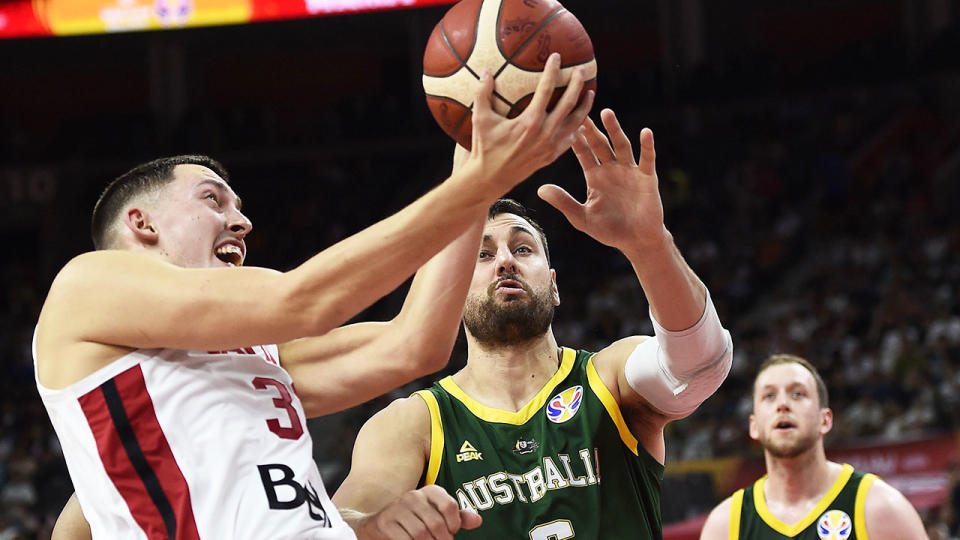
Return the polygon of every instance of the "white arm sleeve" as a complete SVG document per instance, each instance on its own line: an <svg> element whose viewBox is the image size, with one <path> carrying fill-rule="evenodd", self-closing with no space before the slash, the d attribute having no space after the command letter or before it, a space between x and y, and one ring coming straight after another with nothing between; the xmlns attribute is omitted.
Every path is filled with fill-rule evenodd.
<svg viewBox="0 0 960 540"><path fill-rule="evenodd" d="M674 332L665 329L650 315L655 331L655 337L644 341L632 351L625 364L625 377L632 389L658 410L669 416L684 416L692 412L717 389L726 377L731 367L733 348L731 335L721 324L710 296L707 290L705 310L700 320L693 326L685 330Z"/></svg>

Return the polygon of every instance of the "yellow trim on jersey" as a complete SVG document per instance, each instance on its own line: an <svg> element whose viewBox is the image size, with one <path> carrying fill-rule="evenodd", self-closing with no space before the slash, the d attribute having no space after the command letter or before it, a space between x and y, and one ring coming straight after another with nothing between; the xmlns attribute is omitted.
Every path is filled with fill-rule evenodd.
<svg viewBox="0 0 960 540"><path fill-rule="evenodd" d="M444 436L441 418L438 404L435 396L429 390L421 390L414 393L425 401L430 413L431 421L431 437L430 452L425 483L426 485L435 484L442 459L444 444Z"/></svg>
<svg viewBox="0 0 960 540"><path fill-rule="evenodd" d="M740 489L732 495L729 523L729 540L739 540L739 529L741 519L743 498L745 491L744 489Z"/></svg>
<svg viewBox="0 0 960 540"><path fill-rule="evenodd" d="M467 395L453 380L451 375L439 381L440 385L451 395L463 403L475 416L484 421L517 425L523 425L541 409L550 397L557 385L568 376L572 369L577 352L564 346L561 364L558 370L539 392L522 408L516 412L512 412L485 406Z"/></svg>
<svg viewBox="0 0 960 540"><path fill-rule="evenodd" d="M586 372L589 384L594 393L602 403L609 415L616 425L622 441L634 455L639 455L638 450L638 441L630 431L623 417L618 404L600 377L593 364L592 357L587 361Z"/></svg>
<svg viewBox="0 0 960 540"><path fill-rule="evenodd" d="M820 501L804 518L792 525L787 525L776 518L767 508L763 494L763 485L767 477L766 475L756 481L753 492L754 504L758 514L771 528L788 537L793 537L811 525L829 506L839 494L855 470L848 464L844 464L838 478Z"/></svg>
<svg viewBox="0 0 960 540"><path fill-rule="evenodd" d="M867 531L865 515L865 504L868 491L873 482L877 479L876 475L868 473L864 475L859 484L855 500L855 512L854 521L856 534L858 540L868 540L868 536Z"/></svg>

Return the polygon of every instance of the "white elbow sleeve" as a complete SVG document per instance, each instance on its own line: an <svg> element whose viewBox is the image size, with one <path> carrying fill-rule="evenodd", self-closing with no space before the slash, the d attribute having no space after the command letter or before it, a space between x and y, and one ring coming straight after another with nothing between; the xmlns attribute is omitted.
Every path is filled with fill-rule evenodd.
<svg viewBox="0 0 960 540"><path fill-rule="evenodd" d="M650 313L656 336L641 343L632 351L625 364L625 376L631 387L655 408L669 416L683 416L689 414L718 388L729 372L732 361L733 345L730 333L722 327L708 291L703 316L693 327L672 333L662 327Z"/></svg>

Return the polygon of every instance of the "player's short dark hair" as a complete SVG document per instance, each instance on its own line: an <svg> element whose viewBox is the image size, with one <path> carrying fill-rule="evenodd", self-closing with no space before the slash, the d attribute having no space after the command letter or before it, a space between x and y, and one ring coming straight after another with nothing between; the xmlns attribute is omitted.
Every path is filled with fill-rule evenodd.
<svg viewBox="0 0 960 540"><path fill-rule="evenodd" d="M820 407L826 409L829 405L829 398L827 388L822 378L816 368L807 360L799 356L788 354L773 354L760 366L755 377L753 387L755 392L756 387L756 383L759 378L760 374L768 368L776 365L793 363L802 366L810 372L814 379L816 384Z"/></svg>
<svg viewBox="0 0 960 540"><path fill-rule="evenodd" d="M174 179L173 170L177 165L188 164L200 165L210 169L222 178L225 182L229 182L228 173L220 163L206 155L180 155L156 159L139 165L116 178L105 188L95 204L91 220L91 236L96 250L112 248L108 231L125 206L135 197L166 185Z"/></svg>
<svg viewBox="0 0 960 540"><path fill-rule="evenodd" d="M544 253L549 264L550 260L549 251L546 235L543 229L531 216L530 210L516 200L505 198L501 198L494 202L490 207L488 213L488 219L492 219L498 215L507 213L516 215L520 217L530 224L536 231L543 245Z"/></svg>

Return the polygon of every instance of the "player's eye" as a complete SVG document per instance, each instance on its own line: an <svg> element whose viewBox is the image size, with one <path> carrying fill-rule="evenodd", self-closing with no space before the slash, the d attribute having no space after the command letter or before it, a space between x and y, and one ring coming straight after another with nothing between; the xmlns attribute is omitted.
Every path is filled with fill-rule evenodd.
<svg viewBox="0 0 960 540"><path fill-rule="evenodd" d="M527 254L532 253L532 251L529 247L525 246L521 246L515 250L517 251L515 252L520 253Z"/></svg>
<svg viewBox="0 0 960 540"><path fill-rule="evenodd" d="M219 205L219 200L216 194L212 192L209 192L204 195L204 197L211 200Z"/></svg>
<svg viewBox="0 0 960 540"><path fill-rule="evenodd" d="M491 253L485 250L479 251L478 258L482 260L487 259L492 257Z"/></svg>

